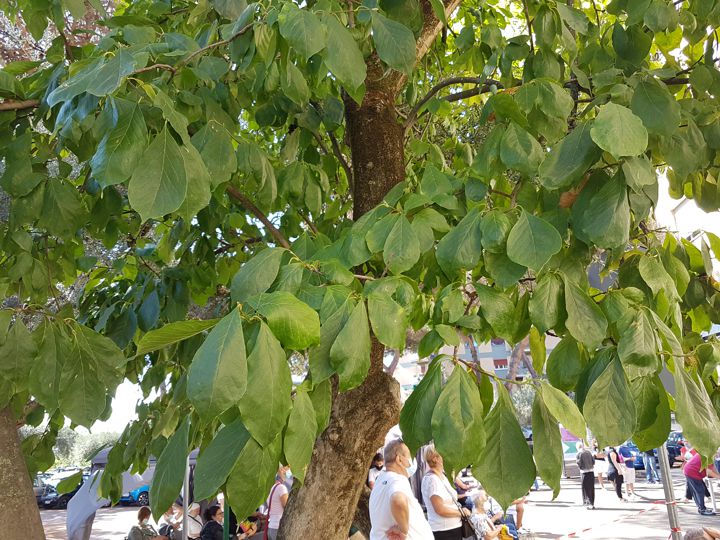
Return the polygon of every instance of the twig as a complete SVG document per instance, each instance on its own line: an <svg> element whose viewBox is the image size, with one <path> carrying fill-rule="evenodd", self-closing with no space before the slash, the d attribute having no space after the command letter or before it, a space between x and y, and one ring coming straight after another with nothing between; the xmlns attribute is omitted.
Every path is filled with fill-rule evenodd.
<svg viewBox="0 0 720 540"><path fill-rule="evenodd" d="M325 155L329 155L330 153L329 149L327 147L319 134L313 131L313 135L320 148Z"/></svg>
<svg viewBox="0 0 720 540"><path fill-rule="evenodd" d="M351 190L354 189L354 181L353 172L350 166L346 160L342 152L337 139L332 132L328 132L328 136L331 142L332 149L336 157L339 161L348 179L349 187L350 185Z"/></svg>
<svg viewBox="0 0 720 540"><path fill-rule="evenodd" d="M188 64L195 58L214 48L228 44L244 34L254 26L250 23L231 36L229 38L212 43L192 53L183 59L177 64L176 69Z"/></svg>
<svg viewBox="0 0 720 540"><path fill-rule="evenodd" d="M15 101L11 100L0 102L0 111L4 111L21 110L38 107L41 101L34 99L30 100Z"/></svg>
<svg viewBox="0 0 720 540"><path fill-rule="evenodd" d="M302 212L298 210L298 213L303 220L308 226L315 235L319 234L319 231L314 223Z"/></svg>
<svg viewBox="0 0 720 540"><path fill-rule="evenodd" d="M595 0L591 0L591 1L594 11L596 18L597 25L599 30L601 26L599 13Z"/></svg>
<svg viewBox="0 0 720 540"><path fill-rule="evenodd" d="M360 274L353 274L354 277L359 280L364 281L371 281L375 280L375 278L371 276Z"/></svg>
<svg viewBox="0 0 720 540"><path fill-rule="evenodd" d="M262 211L258 208L241 192L233 186L227 186L226 191L230 196L238 201L243 206L255 215L264 225L279 244L286 249L290 249L290 245L286 238L282 234L272 223Z"/></svg>
<svg viewBox="0 0 720 540"><path fill-rule="evenodd" d="M174 75L176 74L177 70L176 68L170 65L166 64L155 64L136 70L133 74L138 74L150 71L157 69L163 69L169 71Z"/></svg>
<svg viewBox="0 0 720 540"><path fill-rule="evenodd" d="M527 2L527 0L523 0L524 15L526 20L527 28L529 36L530 44L530 48L533 53L535 49L534 44L532 27Z"/></svg>

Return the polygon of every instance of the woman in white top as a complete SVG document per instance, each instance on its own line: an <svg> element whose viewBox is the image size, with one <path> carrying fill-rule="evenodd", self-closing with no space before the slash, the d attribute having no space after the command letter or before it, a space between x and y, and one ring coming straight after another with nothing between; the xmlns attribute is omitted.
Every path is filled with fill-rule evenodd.
<svg viewBox="0 0 720 540"><path fill-rule="evenodd" d="M276 540L284 508L288 501L289 492L283 481L292 479L290 468L281 465L278 470L276 481L272 488L266 501L266 505L268 509L267 540Z"/></svg>
<svg viewBox="0 0 720 540"><path fill-rule="evenodd" d="M425 460L429 468L422 481L421 491L426 506L429 523L434 535L435 540L462 540L462 527L461 516L470 516L470 511L464 508L460 508L457 503L457 493L444 474L443 465L443 459L432 444L425 450Z"/></svg>

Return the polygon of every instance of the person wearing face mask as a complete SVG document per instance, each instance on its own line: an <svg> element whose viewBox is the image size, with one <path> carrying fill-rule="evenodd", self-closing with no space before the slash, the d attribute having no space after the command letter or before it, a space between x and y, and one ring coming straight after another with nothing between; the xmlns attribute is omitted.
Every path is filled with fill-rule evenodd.
<svg viewBox="0 0 720 540"><path fill-rule="evenodd" d="M206 522L201 531L200 540L223 540L223 529L224 513L222 508L218 505L213 505L206 509L204 517L205 517Z"/></svg>
<svg viewBox="0 0 720 540"><path fill-rule="evenodd" d="M433 533L420 505L412 492L408 478L415 473L416 467L408 448L400 438L389 442L383 449L385 468L377 477L369 498L369 511L371 523L370 540L433 540Z"/></svg>
<svg viewBox="0 0 720 540"><path fill-rule="evenodd" d="M384 463L382 454L378 452L374 456L368 473L367 484L370 489L374 488L375 481L383 469Z"/></svg>
<svg viewBox="0 0 720 540"><path fill-rule="evenodd" d="M263 540L276 540L281 520L289 495L288 482L292 485L292 474L290 468L281 465L278 470L275 483L271 489L268 497L266 501L268 523L263 536Z"/></svg>
<svg viewBox="0 0 720 540"><path fill-rule="evenodd" d="M150 507L144 506L138 510L138 524L132 527L127 537L127 540L168 540L167 536L159 535L155 529L149 524L149 519L151 515Z"/></svg>

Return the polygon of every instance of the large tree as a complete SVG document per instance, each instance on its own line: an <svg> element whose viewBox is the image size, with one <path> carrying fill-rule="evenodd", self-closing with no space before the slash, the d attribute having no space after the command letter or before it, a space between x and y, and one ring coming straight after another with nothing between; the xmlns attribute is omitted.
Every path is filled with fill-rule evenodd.
<svg viewBox="0 0 720 540"><path fill-rule="evenodd" d="M13 514L17 538L43 537L21 451L30 470L49 466L53 441L66 418L85 427L108 414L114 389L124 377L139 383L149 398L111 452L101 489L118 498L122 470L144 468L150 455L159 456L150 500L157 517L179 494L187 451L201 447L194 484L198 498L224 491L239 516L251 513L265 497L279 462L290 464L297 480L281 525L282 538L346 538L370 459L397 420L411 449L434 439L450 470L472 463L483 485L504 504L527 491L537 473L558 493L562 459L558 421L580 436L588 426L603 444L617 444L632 436L643 450L664 443L673 409L698 451L709 457L720 444L717 377L720 347L704 334L720 316L720 293L712 275L711 250L720 257L720 238L709 233L695 244L656 228L651 214L658 197L658 174L668 175L671 195L691 197L705 212L719 209L717 152L720 147L720 78L715 53L720 6L715 0L590 2L417 0L309 1L184 0L119 2L109 15L96 0L14 0L4 14L37 40L57 35L33 61L8 62L0 72L0 146L4 218L0 224L0 294L8 308L0 312L0 453L12 459L0 476L0 508ZM478 343L497 336L517 345L529 336L535 379L533 459L520 430L506 388L495 376L454 356L439 356L401 411L398 386L383 368L384 348L402 349L409 329L429 329L418 346L422 358L471 335ZM44 419L45 432L20 445L15 425ZM675 376L675 399L669 399L658 374L666 368ZM545 364L544 335L562 338ZM445 382L441 366L445 359L457 366ZM83 287L79 302L67 302L71 288ZM293 387L290 366L306 377ZM93 25L77 24L89 12Z"/></svg>

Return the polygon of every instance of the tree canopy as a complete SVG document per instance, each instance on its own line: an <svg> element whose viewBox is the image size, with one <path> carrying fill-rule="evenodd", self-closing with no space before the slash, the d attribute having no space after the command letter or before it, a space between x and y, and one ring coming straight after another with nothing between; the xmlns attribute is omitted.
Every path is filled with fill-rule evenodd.
<svg viewBox="0 0 720 540"><path fill-rule="evenodd" d="M588 426L602 444L619 444L631 436L642 450L664 444L673 410L689 439L706 458L720 446L719 343L705 335L720 318L720 288L712 276L712 254L720 258L720 238L709 231L695 244L658 227L651 214L658 198L658 175L667 175L671 196L691 198L706 212L719 210L720 76L716 64L720 3L714 0L563 1L321 0L304 2L227 0L118 2L109 14L97 0L13 0L5 12L39 41L51 25L58 35L38 60L13 61L0 68L0 149L5 217L0 223L0 348L0 402L29 424L50 416L45 434L25 449L29 464L50 450L65 417L84 427L109 414L113 390L126 376L151 397L112 449L101 489L117 500L122 470L144 468L150 455L159 457L150 500L158 517L180 492L187 451L201 447L194 481L197 497L224 490L238 515L250 514L265 498L280 460L303 482L317 437L329 426L333 402L372 374L374 343L402 350L408 329L430 329L418 346L423 359L469 335L479 343L498 336L514 344L529 336L538 378L533 406L534 457L525 442L506 389L495 376L452 356L456 368L444 382L438 356L404 406L399 423L412 450L433 439L450 470L474 463L480 480L504 506L527 491L537 473L558 493L562 462L558 421L580 437ZM386 112L403 148L383 147L383 133L368 134L357 111ZM391 167L405 178L388 191L372 179ZM669 397L658 376L665 367L674 375L676 394ZM562 338L545 363L544 335ZM289 359L307 376L298 387L292 384ZM76 22L91 13L96 26L86 30ZM603 278L603 286L588 279L589 267ZM67 302L72 289L81 290L78 302Z"/></svg>

